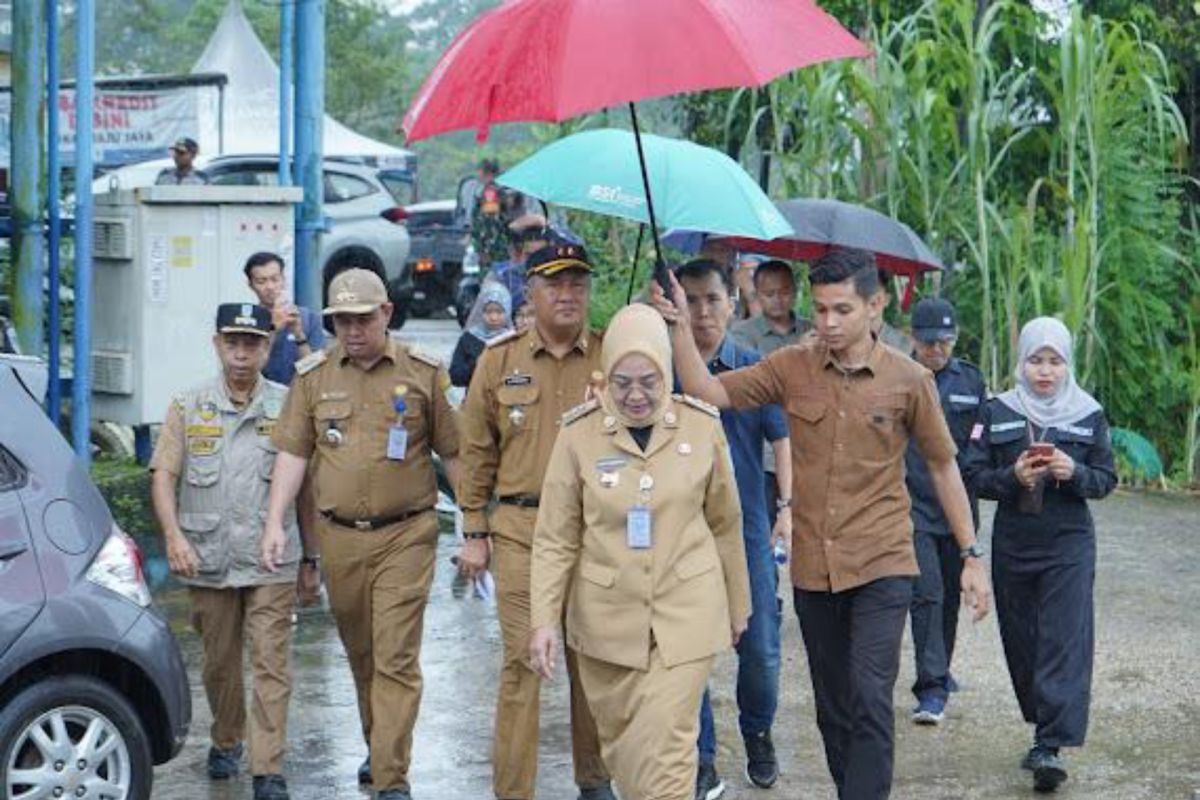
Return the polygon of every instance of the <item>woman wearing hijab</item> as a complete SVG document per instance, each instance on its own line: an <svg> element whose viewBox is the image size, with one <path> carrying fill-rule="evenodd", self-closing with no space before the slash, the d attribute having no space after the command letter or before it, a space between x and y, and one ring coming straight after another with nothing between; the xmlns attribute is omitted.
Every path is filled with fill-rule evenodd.
<svg viewBox="0 0 1200 800"><path fill-rule="evenodd" d="M454 351L449 372L452 385L467 388L480 355L487 346L498 337L513 330L511 296L506 287L497 283L486 283L482 288L469 316L463 333Z"/></svg>
<svg viewBox="0 0 1200 800"><path fill-rule="evenodd" d="M1107 497L1117 483L1107 421L1101 405L1077 384L1074 376L1072 338L1067 328L1056 319L1042 317L1028 322L1020 333L1015 388L989 401L970 437L963 475L981 497L999 502L994 520L992 561L997 613L1009 672L1025 721L1034 726L1034 743L1020 765L1033 773L1037 791L1054 791L1068 776L1059 748L1083 745L1088 722L1094 643L1093 592L1096 547L1094 526L1086 500Z"/></svg>
<svg viewBox="0 0 1200 800"><path fill-rule="evenodd" d="M565 605L569 647L577 658L584 692L597 724L603 759L625 800L693 800L697 767L698 708L716 654L730 647L744 631L750 611L748 577L741 530L741 511L726 441L716 409L694 399L668 394L673 382L670 341L662 316L646 305L624 307L611 322L603 344L604 385L598 397L566 414L548 466L533 543L531 663L544 678L552 677Z"/></svg>

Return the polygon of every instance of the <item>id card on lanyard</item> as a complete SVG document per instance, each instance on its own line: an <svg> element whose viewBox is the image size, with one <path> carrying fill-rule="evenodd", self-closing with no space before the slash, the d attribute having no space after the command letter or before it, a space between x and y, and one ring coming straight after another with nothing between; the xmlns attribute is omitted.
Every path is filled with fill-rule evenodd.
<svg viewBox="0 0 1200 800"><path fill-rule="evenodd" d="M639 481L639 502L627 511L627 546L631 549L639 550L652 548L653 543L653 532L652 515L649 504L650 500L650 491L653 486L653 478L648 475L642 475Z"/></svg>

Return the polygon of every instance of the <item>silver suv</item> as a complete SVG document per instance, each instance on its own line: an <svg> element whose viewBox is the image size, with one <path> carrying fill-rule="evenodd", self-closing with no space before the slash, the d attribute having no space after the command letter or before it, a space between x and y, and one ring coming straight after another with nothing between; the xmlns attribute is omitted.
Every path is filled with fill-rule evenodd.
<svg viewBox="0 0 1200 800"><path fill-rule="evenodd" d="M38 380L29 361L0 357L0 750L0 798L150 798L154 766L175 757L183 745L191 717L191 700L186 671L177 642L152 601L141 571L141 554L135 542L115 525L102 497L63 439L44 414L29 388Z"/></svg>
<svg viewBox="0 0 1200 800"><path fill-rule="evenodd" d="M405 224L406 214L402 206L411 198L412 184L408 173L402 170L368 166L327 158L323 165L323 209L331 224L321 240L320 270L325 288L335 273L351 267L371 269L385 279L391 298L399 311L393 318L393 327L400 327L413 292L413 278L407 261L410 248L410 236ZM212 157L202 168L215 185L278 185L278 156L231 155Z"/></svg>

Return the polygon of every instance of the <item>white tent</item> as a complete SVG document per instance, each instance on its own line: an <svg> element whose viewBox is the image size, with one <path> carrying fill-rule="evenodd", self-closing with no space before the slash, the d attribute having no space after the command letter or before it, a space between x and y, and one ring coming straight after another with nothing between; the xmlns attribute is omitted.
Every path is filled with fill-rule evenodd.
<svg viewBox="0 0 1200 800"><path fill-rule="evenodd" d="M193 69L192 73L224 73L229 80L224 90L223 114L218 113L216 92L204 93L210 97L201 103L199 139L203 153L254 154L278 153L279 143L279 69L249 23L238 0L230 0L215 31ZM409 151L371 139L355 132L326 115L323 132L323 148L325 156L366 157L400 159L412 155Z"/></svg>

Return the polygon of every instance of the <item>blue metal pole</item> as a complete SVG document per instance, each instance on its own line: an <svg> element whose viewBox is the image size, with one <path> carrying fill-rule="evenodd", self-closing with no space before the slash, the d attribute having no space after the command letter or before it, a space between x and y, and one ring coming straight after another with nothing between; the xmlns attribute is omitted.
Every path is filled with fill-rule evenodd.
<svg viewBox="0 0 1200 800"><path fill-rule="evenodd" d="M76 210L75 215L75 281L74 356L72 398L72 437L77 456L85 466L90 464L90 452L91 344L92 248L93 197L91 190L93 171L94 36L95 18L93 0L77 0L76 50L75 159Z"/></svg>
<svg viewBox="0 0 1200 800"><path fill-rule="evenodd" d="M47 31L47 141L49 241L48 245L49 327L48 359L49 363L49 383L47 401L50 417L56 426L60 423L62 401L61 372L61 310L59 290L61 280L60 259L61 226L60 213L61 177L60 170L58 101L59 97L58 19L57 0L44 0Z"/></svg>
<svg viewBox="0 0 1200 800"><path fill-rule="evenodd" d="M291 96L293 81L293 61L295 8L292 0L283 0L280 4L279 123L279 152L278 183L282 186L292 185L291 161L290 157L292 114Z"/></svg>
<svg viewBox="0 0 1200 800"><path fill-rule="evenodd" d="M44 302L42 292L43 270L43 238L39 183L41 163L40 150L40 131L42 84L41 22L42 4L35 2L19 2L12 5L13 46L12 77L11 143L14 290L13 317L21 350L30 356L43 354Z"/></svg>
<svg viewBox="0 0 1200 800"><path fill-rule="evenodd" d="M323 185L322 180L325 50L325 0L297 0L296 21L295 163L297 181L304 189L304 199L299 210L296 226L296 301L301 306L320 307L322 299L322 277L318 273L318 257L322 218Z"/></svg>

